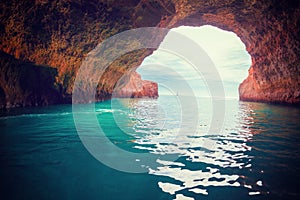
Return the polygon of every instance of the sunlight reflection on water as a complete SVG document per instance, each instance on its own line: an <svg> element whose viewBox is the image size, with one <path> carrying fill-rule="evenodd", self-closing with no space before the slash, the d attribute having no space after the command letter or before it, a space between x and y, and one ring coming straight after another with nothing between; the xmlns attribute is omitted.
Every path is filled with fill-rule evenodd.
<svg viewBox="0 0 300 200"><path fill-rule="evenodd" d="M257 195L264 191L253 190L258 187L242 181L246 177L242 173L242 169L251 168L251 157L249 154L251 147L247 145L247 141L251 140L253 135L249 128L253 123L253 111L246 104L240 103L235 103L236 107L231 106L227 108L225 122L222 133L214 135L206 135L210 124L211 105L201 107L197 132L181 136L179 130L181 126L188 131L190 124L182 124L180 106L175 98L171 98L154 100L150 99L140 99L130 100L128 112L129 119L126 120L132 120L136 139L134 148L146 150L154 154L174 154L178 155L177 161L158 159L156 161L160 166L154 169L149 168L149 174L171 178L172 182L159 181L158 184L162 191L174 195L179 199L186 196L180 192L186 190L191 193L195 194L208 195L209 191L206 189L210 186L217 187L223 186L236 187L240 186L249 189L249 195ZM198 105L207 105L209 101L206 98L205 102L198 101ZM263 186L261 180L258 185ZM178 140L173 139L178 136Z"/></svg>
<svg viewBox="0 0 300 200"><path fill-rule="evenodd" d="M39 192L41 199L52 199L50 194L73 199L90 199L115 199L120 196L124 199L296 199L299 195L299 161L300 127L299 120L300 112L299 108L248 102L239 102L235 100L226 100L226 112L222 134L207 134L211 123L211 103L209 99L198 99L199 115L196 132L189 131L189 127L194 124L189 120L181 121L180 105L176 98L162 96L158 99L119 99L117 104L107 101L96 104L95 110L88 110L84 104L80 112L86 122L87 131L93 131L93 125L88 117L92 113L96 112L100 124L105 132L107 138L115 145L129 152L149 153L156 158L147 165L141 158L133 157L132 164L140 166L144 165L147 172L139 174L121 173L98 162L87 152L77 135L72 116L71 107L67 105L61 105L38 108L12 110L0 117L1 131L0 149L1 171L0 175L5 182L2 188L3 193L15 197L9 199L34 199ZM120 163L120 155L112 150L106 153L112 159ZM181 126L185 131L186 135L178 134ZM74 183L74 187L65 187Z"/></svg>
<svg viewBox="0 0 300 200"><path fill-rule="evenodd" d="M77 135L74 124L72 111L70 105L61 105L37 108L11 110L1 114L0 120L1 136L0 154L1 168L0 175L5 184L2 184L1 194L9 195L9 199L35 199L39 193L39 199L53 199L51 195L68 199L128 199L267 199L298 199L299 193L299 176L300 108L249 102L239 102L235 100L226 100L226 112L222 134L207 134L211 123L211 103L209 99L198 99L199 118L196 132L189 131L189 127L194 124L189 120L181 121L180 105L175 97L160 96L159 99L118 99L119 103L114 104L109 101L98 103L94 109L88 110L86 105L82 105L80 113L85 120L87 131L93 131L93 125L88 117L92 113L96 112L100 124L105 132L107 138L115 145L129 152L144 153L149 153L156 158L146 166L142 158L134 157L131 163L140 166L145 165L147 173L134 174L130 173L121 173L98 162L87 152ZM120 155L112 150L106 153L112 159L121 163ZM187 135L177 134L181 126Z"/></svg>

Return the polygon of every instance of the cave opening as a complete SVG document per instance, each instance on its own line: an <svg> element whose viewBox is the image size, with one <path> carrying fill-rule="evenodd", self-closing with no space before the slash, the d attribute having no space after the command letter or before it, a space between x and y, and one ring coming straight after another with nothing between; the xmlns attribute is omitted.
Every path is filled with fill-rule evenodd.
<svg viewBox="0 0 300 200"><path fill-rule="evenodd" d="M217 27L209 25L205 25L200 27L182 26L171 29L162 42L162 43L167 42L170 32L174 31L183 35L199 45L207 54L213 62L221 78L225 93L225 98L239 98L238 90L239 84L247 77L251 62L251 57L247 51L245 45L235 33L223 30ZM159 87L159 95L178 95L178 92L176 88L180 88L182 84L178 79L182 79L189 84L196 96L203 97L209 97L210 93L203 77L201 77L188 67L189 63L181 57L165 51L159 47L153 54L145 58L143 62L136 71L141 75L143 79L157 82Z"/></svg>

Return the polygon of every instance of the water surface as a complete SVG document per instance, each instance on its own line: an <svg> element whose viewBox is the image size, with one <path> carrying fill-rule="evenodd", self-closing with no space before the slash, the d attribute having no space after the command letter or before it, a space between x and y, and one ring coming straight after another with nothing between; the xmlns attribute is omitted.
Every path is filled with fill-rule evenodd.
<svg viewBox="0 0 300 200"><path fill-rule="evenodd" d="M156 162L145 166L147 173L131 173L121 172L104 165L92 156L83 145L77 133L74 123L71 105L61 105L38 108L17 109L1 112L0 123L1 199L162 199L296 199L299 195L299 179L300 109L298 108L258 103L240 102L236 100L226 100L226 115L221 133L207 134L211 121L211 114L212 107L210 99L198 99L198 108L199 115L195 125L195 119L187 120L182 119L180 102L176 98L168 96L161 96L158 100L148 99L119 99L97 103L95 107L96 116L106 136L114 145L128 152L141 153L147 153L157 156ZM118 161L118 155L114 152L109 152L109 158ZM82 116L94 111L82 107ZM143 164L140 160L136 159L134 164ZM196 124L196 131L189 132ZM179 135L183 129L186 134ZM89 121L87 117L86 122L89 128Z"/></svg>

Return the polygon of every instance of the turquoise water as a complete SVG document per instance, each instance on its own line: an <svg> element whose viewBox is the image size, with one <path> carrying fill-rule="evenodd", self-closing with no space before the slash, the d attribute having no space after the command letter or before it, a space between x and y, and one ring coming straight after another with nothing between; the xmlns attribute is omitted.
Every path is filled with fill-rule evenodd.
<svg viewBox="0 0 300 200"><path fill-rule="evenodd" d="M127 152L142 154L156 157L155 162L142 166L147 173L129 173L116 170L104 164L88 152L77 133L73 118L72 105L60 105L38 108L15 109L1 113L0 122L1 199L163 199L297 199L299 195L300 166L299 162L300 126L300 109L297 108L259 103L240 102L234 99L226 100L226 112L221 134L207 134L211 121L211 111L212 107L210 99L198 99L198 119L192 119L188 120L182 119L180 103L175 97L161 96L158 100L150 99L122 99L102 102L95 105L95 114L104 133L112 144ZM84 122L87 128L94 127L88 113L93 113L86 104L82 106L81 116L86 116ZM123 160L117 152L102 152L113 163L119 163ZM142 161L137 157L132 165L143 165ZM180 129L187 131L185 135L180 135ZM95 144L104 147L104 143ZM193 130L196 125L196 131L188 131Z"/></svg>

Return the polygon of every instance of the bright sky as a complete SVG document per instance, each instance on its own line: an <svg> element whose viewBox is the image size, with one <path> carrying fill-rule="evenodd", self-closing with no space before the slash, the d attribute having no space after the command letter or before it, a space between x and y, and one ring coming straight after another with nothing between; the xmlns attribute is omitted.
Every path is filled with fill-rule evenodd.
<svg viewBox="0 0 300 200"><path fill-rule="evenodd" d="M226 31L220 29L212 26L207 25L200 27L191 27L183 26L170 30L181 34L189 38L199 45L206 52L213 62L217 69L221 78L225 91L226 97L238 97L238 86L247 76L251 61L251 56L246 52L245 46L236 34ZM210 92L206 86L205 78L195 70L188 61L184 59L179 55L174 55L159 48L150 56L145 59L137 71L141 74L143 79L152 80L159 83L159 94L167 94L169 90L174 94L182 90L183 85L188 85L194 92L198 96L210 96ZM161 45L162 46L168 42L177 43L180 47L180 41L171 40L170 32L165 38Z"/></svg>

